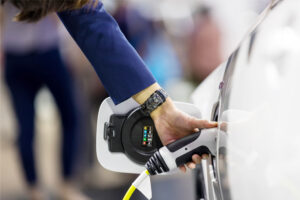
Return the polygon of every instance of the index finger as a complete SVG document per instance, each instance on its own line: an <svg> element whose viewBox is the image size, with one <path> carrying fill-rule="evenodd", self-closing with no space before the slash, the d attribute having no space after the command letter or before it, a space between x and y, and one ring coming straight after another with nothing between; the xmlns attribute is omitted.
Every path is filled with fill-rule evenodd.
<svg viewBox="0 0 300 200"><path fill-rule="evenodd" d="M213 122L205 120L204 120L193 118L191 122L191 126L194 128L213 128L218 126L218 123L217 122Z"/></svg>

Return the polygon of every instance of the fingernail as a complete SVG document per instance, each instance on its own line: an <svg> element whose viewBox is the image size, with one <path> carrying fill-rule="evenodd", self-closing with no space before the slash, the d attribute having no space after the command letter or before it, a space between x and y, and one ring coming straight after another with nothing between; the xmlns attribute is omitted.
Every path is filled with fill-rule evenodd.
<svg viewBox="0 0 300 200"><path fill-rule="evenodd" d="M218 125L218 122L212 121L208 122L213 125Z"/></svg>

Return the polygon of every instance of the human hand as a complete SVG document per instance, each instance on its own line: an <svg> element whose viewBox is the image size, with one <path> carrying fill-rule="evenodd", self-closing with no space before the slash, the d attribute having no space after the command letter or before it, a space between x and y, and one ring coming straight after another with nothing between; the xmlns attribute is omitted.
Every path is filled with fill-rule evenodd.
<svg viewBox="0 0 300 200"><path fill-rule="evenodd" d="M217 126L217 122L209 122L205 120L198 119L187 114L177 109L171 99L167 98L163 104L157 108L150 114L155 124L156 129L158 133L163 145L166 145L176 140L199 131L199 129L206 128L213 128ZM150 95L157 90L162 88L156 83L149 87L133 96L133 97L138 103L143 104ZM196 164L200 164L202 158L203 158L207 155L198 155L196 154L192 156L192 162L186 164L186 166L192 169L196 167ZM186 171L186 167L181 165L180 169L184 172Z"/></svg>
<svg viewBox="0 0 300 200"><path fill-rule="evenodd" d="M187 114L177 109L170 98L167 98L166 102L159 107L151 113L151 116L154 121L156 129L164 146L175 141L181 138L199 131L199 129L208 128L213 128L217 126L217 122L211 122L204 120L198 119ZM192 169L196 167L196 164L200 164L202 158L206 157L208 155L198 155L196 154L192 156L192 162L185 164ZM184 172L186 171L186 167L181 165L180 169Z"/></svg>

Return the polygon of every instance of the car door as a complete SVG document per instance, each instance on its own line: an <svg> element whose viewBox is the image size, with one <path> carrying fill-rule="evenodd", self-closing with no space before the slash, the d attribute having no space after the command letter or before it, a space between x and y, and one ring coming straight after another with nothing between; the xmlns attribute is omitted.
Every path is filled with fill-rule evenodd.
<svg viewBox="0 0 300 200"><path fill-rule="evenodd" d="M219 121L219 128L217 154L215 169L216 181L220 188L215 190L217 199L233 199L237 200L264 199L299 199L300 194L296 188L300 188L300 178L296 170L300 168L300 162L297 158L300 152L299 144L300 138L294 125L299 119L300 105L299 107L300 93L298 89L300 72L300 29L299 0L275 1L266 9L258 23L228 60L223 80L220 84L220 94L218 104L213 111L212 118Z"/></svg>

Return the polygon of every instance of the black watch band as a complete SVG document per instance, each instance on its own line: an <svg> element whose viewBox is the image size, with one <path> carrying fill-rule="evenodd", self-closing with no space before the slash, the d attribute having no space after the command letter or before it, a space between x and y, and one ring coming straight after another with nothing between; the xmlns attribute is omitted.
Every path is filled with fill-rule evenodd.
<svg viewBox="0 0 300 200"><path fill-rule="evenodd" d="M157 90L141 105L143 111L146 115L150 115L150 113L156 109L158 107L165 102L168 96L168 95L165 90L161 89Z"/></svg>

